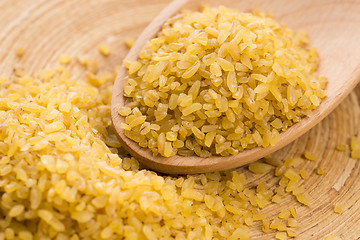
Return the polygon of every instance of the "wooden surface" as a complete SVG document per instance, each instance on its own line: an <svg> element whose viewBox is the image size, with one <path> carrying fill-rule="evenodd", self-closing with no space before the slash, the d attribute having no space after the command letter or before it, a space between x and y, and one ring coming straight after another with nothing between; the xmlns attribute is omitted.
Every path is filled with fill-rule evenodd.
<svg viewBox="0 0 360 240"><path fill-rule="evenodd" d="M350 92L356 85L360 77L360 49L359 45L360 31L353 31L360 28L360 2L317 0L290 1L284 0L267 1L263 0L251 0L246 1L221 1L221 4L246 11L256 8L273 12L276 19L296 29L306 29L309 33L311 44L318 49L321 60L319 72L328 77L329 82L327 86L327 97L314 112L312 117L304 119L281 134L278 144L264 148L260 147L245 151L233 156L223 157L215 156L207 158L201 158L196 156L186 157L177 155L167 158L158 156L154 157L151 150L140 147L137 143L126 137L121 125L126 120L118 114L118 109L124 105L123 88L123 80L127 73L126 67L122 67L115 82L112 103L112 118L120 140L127 150L135 156L145 165L155 170L167 173L185 174L190 173L198 173L232 169L249 163L259 159L285 146L303 134L318 123L334 109ZM200 0L194 1L176 0L171 2L149 25L139 37L137 41L126 57L135 60L143 45L150 39L154 37L166 20L181 9L192 9L197 10L202 4L207 3L213 6L218 5L220 1L212 0Z"/></svg>
<svg viewBox="0 0 360 240"><path fill-rule="evenodd" d="M168 2L164 0L159 1L133 0L124 1L118 0L76 0L71 1L55 0L0 0L0 75L9 75L15 65L21 66L28 71L35 71L48 66L56 66L60 54L67 53L73 56L87 55L101 59L96 47L101 43L108 43L112 48L111 56L105 61L99 63L99 69L111 69L115 66L120 64L127 51L123 43L124 37L136 37L149 22ZM297 206L298 216L300 224L298 239L323 239L332 233L346 240L360 239L360 228L358 224L360 220L360 160L349 159L349 152L336 152L335 147L339 144L348 143L349 138L358 133L360 126L360 107L359 103L360 95L360 87L356 88L335 111L309 132L285 148L277 152L272 156L281 159L301 155L305 150L315 152L320 160L316 162L306 162L302 167L311 173L310 177L304 181L303 185L310 196L311 202L311 208L299 206L290 195L281 205L272 205L264 211L270 215L277 215L282 207ZM256 175L249 179L250 184L264 181L274 185L276 181L272 174ZM274 238L274 233L263 234L256 225L252 230L253 239L270 239ZM344 206L344 212L340 215L333 213L333 205L338 202ZM15 49L19 47L25 47L25 53L22 59L17 59ZM328 173L321 177L314 173L319 166ZM74 72L75 76L83 74L83 72ZM340 64L348 64L347 61ZM243 167L238 171L244 171Z"/></svg>

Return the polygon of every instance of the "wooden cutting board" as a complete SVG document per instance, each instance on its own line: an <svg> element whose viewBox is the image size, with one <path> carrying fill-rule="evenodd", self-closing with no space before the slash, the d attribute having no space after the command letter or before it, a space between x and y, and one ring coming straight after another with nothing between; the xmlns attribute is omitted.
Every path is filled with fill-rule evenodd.
<svg viewBox="0 0 360 240"><path fill-rule="evenodd" d="M120 64L127 51L123 40L128 37L135 38L155 15L167 4L170 0L74 0L70 1L56 0L0 0L0 75L8 76L13 70L14 66L21 67L30 72L57 65L59 56L64 53L73 56L87 56L99 59L99 69L110 70ZM313 129L292 144L273 154L274 158L285 159L290 157L299 156L306 151L315 152L319 160L315 162L308 162L302 167L311 174L302 185L310 196L311 207L299 206L291 195L281 204L273 204L264 210L268 215L273 216L277 215L281 209L296 206L300 225L297 239L323 239L327 236L333 234L344 240L360 238L360 227L357 223L360 219L360 181L358 181L360 170L359 160L349 158L349 152L339 152L334 149L337 145L349 143L349 138L357 134L360 128L359 116L360 110L360 86L328 117ZM252 233L253 239L274 239L274 232L264 234L259 227L254 227ZM253 184L260 181L266 181L273 184L277 183L272 174L254 176L249 181ZM97 47L102 43L109 45L112 50L110 56L106 59L99 54ZM336 203L340 203L344 209L343 213L339 215L334 213L333 207ZM15 52L18 47L23 47L25 51L22 58L17 57ZM325 170L327 174L320 176L315 174L318 168ZM75 77L85 73L77 71L72 73ZM243 171L245 167L238 170Z"/></svg>

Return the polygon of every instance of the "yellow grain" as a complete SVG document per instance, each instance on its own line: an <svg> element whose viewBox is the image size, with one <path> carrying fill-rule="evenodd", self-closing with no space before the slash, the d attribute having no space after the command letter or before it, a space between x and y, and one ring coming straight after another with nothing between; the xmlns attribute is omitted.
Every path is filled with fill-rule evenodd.
<svg viewBox="0 0 360 240"><path fill-rule="evenodd" d="M343 212L343 208L341 204L340 203L336 203L334 206L334 212L338 214L341 214Z"/></svg>
<svg viewBox="0 0 360 240"><path fill-rule="evenodd" d="M133 38L129 37L128 37L124 39L124 42L127 47L130 48L134 45L135 41Z"/></svg>
<svg viewBox="0 0 360 240"><path fill-rule="evenodd" d="M272 170L273 168L272 166L265 163L257 162L253 163L249 165L249 170L254 173L257 174L261 174L266 173Z"/></svg>
<svg viewBox="0 0 360 240"><path fill-rule="evenodd" d="M25 51L26 50L22 47L20 47L16 49L16 54L18 57L22 57Z"/></svg>
<svg viewBox="0 0 360 240"><path fill-rule="evenodd" d="M360 158L360 142L359 138L355 137L352 137L350 141L351 156L352 158L356 158L356 159Z"/></svg>
<svg viewBox="0 0 360 240"><path fill-rule="evenodd" d="M100 44L98 48L100 53L104 56L109 56L111 51L110 46L105 44Z"/></svg>
<svg viewBox="0 0 360 240"><path fill-rule="evenodd" d="M61 55L59 58L59 62L62 64L66 65L70 63L71 59L72 58L68 55Z"/></svg>

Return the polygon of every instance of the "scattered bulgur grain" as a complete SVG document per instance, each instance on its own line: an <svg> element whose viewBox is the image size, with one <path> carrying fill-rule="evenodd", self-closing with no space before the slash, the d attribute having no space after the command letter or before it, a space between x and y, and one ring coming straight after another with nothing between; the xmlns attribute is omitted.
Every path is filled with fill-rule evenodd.
<svg viewBox="0 0 360 240"><path fill-rule="evenodd" d="M78 55L77 60L80 64L81 65L85 67L86 67L87 63L89 60L87 57L83 56L79 56Z"/></svg>
<svg viewBox="0 0 360 240"><path fill-rule="evenodd" d="M302 179L304 179L308 178L309 174L308 171L304 170L306 169L301 169L299 173Z"/></svg>
<svg viewBox="0 0 360 240"><path fill-rule="evenodd" d="M100 46L99 44L99 52L104 56L109 56L110 54L110 50L111 52L110 46L105 44L101 44Z"/></svg>
<svg viewBox="0 0 360 240"><path fill-rule="evenodd" d="M289 226L287 227L297 228L299 224L298 225L298 221L294 218L289 218L288 221L287 225Z"/></svg>
<svg viewBox="0 0 360 240"><path fill-rule="evenodd" d="M283 161L282 161L279 159L269 157L265 157L267 158L264 158L265 162L275 167L280 167L284 165Z"/></svg>
<svg viewBox="0 0 360 240"><path fill-rule="evenodd" d="M273 220L270 225L270 228L276 230L281 231L285 231L286 229L286 224L282 219L277 218L273 219Z"/></svg>
<svg viewBox="0 0 360 240"><path fill-rule="evenodd" d="M289 237L296 237L297 235L296 230L292 228L287 228L286 232Z"/></svg>
<svg viewBox="0 0 360 240"><path fill-rule="evenodd" d="M18 57L22 57L24 53L25 49L23 47L19 47L18 49L17 47L16 54Z"/></svg>
<svg viewBox="0 0 360 240"><path fill-rule="evenodd" d="M304 154L304 157L308 160L312 161L316 161L317 159L316 155L314 153L306 151Z"/></svg>
<svg viewBox="0 0 360 240"><path fill-rule="evenodd" d="M358 137L352 137L350 141L351 157L357 159L359 159L360 157L360 141Z"/></svg>
<svg viewBox="0 0 360 240"><path fill-rule="evenodd" d="M322 175L326 174L326 171L321 168L317 168L316 172L318 175Z"/></svg>
<svg viewBox="0 0 360 240"><path fill-rule="evenodd" d="M294 218L296 218L297 214L295 207L291 207L290 210L291 216Z"/></svg>
<svg viewBox="0 0 360 240"><path fill-rule="evenodd" d="M274 175L277 176L281 176L286 172L287 168L283 165L280 166L275 169L275 171Z"/></svg>
<svg viewBox="0 0 360 240"><path fill-rule="evenodd" d="M89 57L82 56L80 57L77 58L77 59L80 64L81 65L87 69L90 73L96 74L98 71L98 62L96 60L88 58Z"/></svg>
<svg viewBox="0 0 360 240"><path fill-rule="evenodd" d="M270 225L270 220L268 219L263 219L262 221L263 227L262 225L262 230L265 234L266 233L269 231Z"/></svg>
<svg viewBox="0 0 360 240"><path fill-rule="evenodd" d="M286 159L283 165L287 168L293 167L297 167L298 166L305 161L301 158L288 158L290 159Z"/></svg>
<svg viewBox="0 0 360 240"><path fill-rule="evenodd" d="M128 37L124 39L124 42L125 44L129 49L134 45L135 41L133 38Z"/></svg>
<svg viewBox="0 0 360 240"><path fill-rule="evenodd" d="M290 180L291 181L297 181L301 179L301 178L298 171L291 168L289 170L288 168L284 174L284 176Z"/></svg>
<svg viewBox="0 0 360 240"><path fill-rule="evenodd" d="M343 208L341 204L340 203L336 203L334 207L334 212L338 214L341 214L343 212Z"/></svg>
<svg viewBox="0 0 360 240"><path fill-rule="evenodd" d="M70 63L71 59L72 58L68 55L61 55L59 58L59 62L62 64L66 65Z"/></svg>
<svg viewBox="0 0 360 240"><path fill-rule="evenodd" d="M343 152L348 150L348 145L344 145L346 144L342 145L338 145L336 146L336 150L339 151Z"/></svg>
<svg viewBox="0 0 360 240"><path fill-rule="evenodd" d="M310 201L307 195L306 195L302 193L298 194L296 196L297 201L305 205L306 206L310 206Z"/></svg>
<svg viewBox="0 0 360 240"><path fill-rule="evenodd" d="M257 162L253 162L255 163L251 163L248 167L248 169L252 172L256 174L261 174L266 173L273 169L274 168L270 165L265 163Z"/></svg>
<svg viewBox="0 0 360 240"><path fill-rule="evenodd" d="M271 201L275 203L280 203L284 200L283 199L279 194L277 194L273 196Z"/></svg>
<svg viewBox="0 0 360 240"><path fill-rule="evenodd" d="M13 68L13 72L15 76L20 77L24 77L26 73L24 69L20 67L17 67L17 66Z"/></svg>
<svg viewBox="0 0 360 240"><path fill-rule="evenodd" d="M290 217L291 214L289 210L288 209L284 209L279 213L278 217L282 219L286 219Z"/></svg>
<svg viewBox="0 0 360 240"><path fill-rule="evenodd" d="M298 194L306 192L304 191L306 190L302 187L297 186L293 189L292 190L292 194L296 196Z"/></svg>
<svg viewBox="0 0 360 240"><path fill-rule="evenodd" d="M287 238L287 233L285 232L276 232L275 237L275 239L281 240L285 240L289 238Z"/></svg>
<svg viewBox="0 0 360 240"><path fill-rule="evenodd" d="M55 75L56 71L52 69L47 69L40 72L40 78L47 80L51 79Z"/></svg>
<svg viewBox="0 0 360 240"><path fill-rule="evenodd" d="M59 73L62 73L64 70L64 66L60 66L62 65L56 67L56 71Z"/></svg>

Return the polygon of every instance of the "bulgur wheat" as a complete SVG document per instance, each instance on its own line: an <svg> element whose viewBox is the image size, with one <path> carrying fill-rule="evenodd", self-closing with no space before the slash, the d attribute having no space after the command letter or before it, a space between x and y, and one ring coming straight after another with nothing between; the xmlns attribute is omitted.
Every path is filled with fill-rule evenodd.
<svg viewBox="0 0 360 240"><path fill-rule="evenodd" d="M22 239L26 240L43 238L60 239L154 239L158 238L171 239L246 239L250 237L250 227L257 224L262 226L264 232L269 232L272 218L261 212L271 203L275 195L287 198L283 186L277 185L271 187L264 183L249 185L246 180L248 172L220 172L176 177L162 176L147 170L140 170L138 161L122 150L111 125L109 100L111 95L111 89L115 75L109 72L87 73L84 79L75 79L65 65L56 70L46 69L34 75L28 75L22 70L16 70L15 75L2 81L0 92L0 196L0 239ZM282 161L266 158L266 162L287 168ZM274 168L267 163L265 168L261 170L262 165L257 165L257 171L263 173ZM289 210L295 219L295 208ZM168 134L165 138L171 139L176 136ZM293 164L286 164L290 168L294 168ZM93 59L86 62L97 63ZM285 222L279 229L286 227ZM295 235L289 231L288 236Z"/></svg>
<svg viewBox="0 0 360 240"><path fill-rule="evenodd" d="M124 94L127 98L126 105L118 111L126 123L122 125L126 136L144 147L151 149L155 156L159 154L166 157L177 155L197 155L201 157L234 155L241 151L259 146L266 147L277 143L280 133L307 116L318 106L325 95L326 78L315 74L319 61L317 50L307 46L308 39L304 32L295 33L263 12L241 13L236 10L221 6L217 8L204 7L200 12L184 11L166 23L157 37L149 41L140 53L138 60L126 60L125 65L128 69L128 75L125 79ZM142 117L146 118L140 122L136 120ZM166 135L174 136L170 140Z"/></svg>

